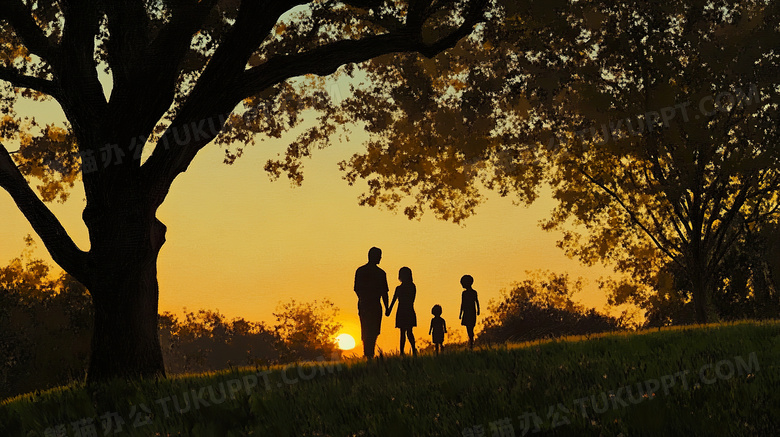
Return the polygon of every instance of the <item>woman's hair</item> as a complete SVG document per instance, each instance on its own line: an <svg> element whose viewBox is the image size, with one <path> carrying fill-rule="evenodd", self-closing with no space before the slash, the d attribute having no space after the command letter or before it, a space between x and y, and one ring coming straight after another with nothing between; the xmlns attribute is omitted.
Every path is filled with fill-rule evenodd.
<svg viewBox="0 0 780 437"><path fill-rule="evenodd" d="M468 288L472 286L474 281L473 277L470 275L463 275L460 281L461 285L465 288Z"/></svg>
<svg viewBox="0 0 780 437"><path fill-rule="evenodd" d="M442 313L442 307L438 304L437 304L433 306L432 310L432 314L435 316L440 316Z"/></svg>
<svg viewBox="0 0 780 437"><path fill-rule="evenodd" d="M402 283L413 283L412 274L412 272L410 268L406 267L402 267L399 271L399 279L400 279Z"/></svg>

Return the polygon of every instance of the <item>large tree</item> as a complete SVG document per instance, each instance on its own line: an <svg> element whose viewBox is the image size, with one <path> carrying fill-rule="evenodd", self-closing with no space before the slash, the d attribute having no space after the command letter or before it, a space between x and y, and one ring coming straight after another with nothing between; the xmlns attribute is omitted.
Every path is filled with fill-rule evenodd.
<svg viewBox="0 0 780 437"><path fill-rule="evenodd" d="M533 202L541 187L548 185L559 204L544 227L564 231L561 247L586 263L605 262L632 276L634 284L617 289L616 301L624 300L636 287L656 284L661 267L672 264L690 294L698 323L714 319L711 301L729 254L741 240L778 219L780 179L778 108L780 100L780 5L764 0L721 1L682 0L653 4L642 0L551 2L508 2L494 24L460 48L434 60L405 60L430 81L425 92L402 84L384 92L405 103L383 113L369 108L375 101L356 98L347 103L355 118L371 122L375 133L368 150L343 164L350 182L369 178L369 190L362 200L368 204L403 205L403 196L414 195L404 208L411 217L428 208L444 218L458 221L472 213L479 200L479 181L503 195L516 194L519 202ZM370 70L375 81L399 75L399 68L377 63Z"/></svg>
<svg viewBox="0 0 780 437"><path fill-rule="evenodd" d="M251 142L253 133L276 135L298 123L300 111L315 106L323 110L323 117L338 118L319 87L295 88L288 79L308 75L316 86L316 77L334 73L343 65L359 63L387 53L410 52L431 58L466 37L483 19L488 0L329 0L307 1L255 0L0 0L0 138L7 144L18 143L19 151L11 152L0 142L0 186L7 191L43 242L57 264L87 287L94 301L95 324L88 378L93 381L118 376L155 376L165 374L157 330L158 305L157 256L165 240L166 226L155 217L175 178L186 170L199 151L215 140L220 143ZM81 180L87 200L83 218L89 232L89 250L78 248L44 202L67 198L67 190ZM22 119L14 109L23 99L49 100L61 107L68 122L56 125L41 125L32 118ZM327 132L308 131L299 144L320 141ZM110 74L110 94L106 97L98 69ZM228 149L227 161L240 154L241 148ZM243 111L261 108L250 117L238 117ZM38 194L30 185L30 179L39 179Z"/></svg>

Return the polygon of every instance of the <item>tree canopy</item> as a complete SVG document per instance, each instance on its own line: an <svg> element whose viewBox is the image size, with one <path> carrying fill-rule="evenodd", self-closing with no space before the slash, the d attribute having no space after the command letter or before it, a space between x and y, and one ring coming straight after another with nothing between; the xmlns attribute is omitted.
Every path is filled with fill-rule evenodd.
<svg viewBox="0 0 780 437"><path fill-rule="evenodd" d="M652 6L640 1L608 2L597 0L572 3L563 1L511 3L480 32L436 60L406 59L403 72L412 69L427 80L424 91L404 84L380 88L398 103L388 110L360 93L344 105L354 118L366 121L375 133L366 151L341 164L350 183L367 178L369 187L361 202L398 208L411 195L403 210L412 218L428 208L440 217L458 222L472 214L481 199L481 184L525 204L534 201L543 187L550 186L558 204L543 228L563 231L560 247L587 264L606 262L633 279L613 293L618 304L642 287L658 285L663 266L674 266L694 305L697 322L718 318L711 301L729 252L752 233L777 221L779 208L778 125L780 30L777 26L780 9L775 2L748 0L733 2L707 1L675 1ZM394 66L372 61L372 83L386 83L403 69ZM368 97L378 92L369 87Z"/></svg>

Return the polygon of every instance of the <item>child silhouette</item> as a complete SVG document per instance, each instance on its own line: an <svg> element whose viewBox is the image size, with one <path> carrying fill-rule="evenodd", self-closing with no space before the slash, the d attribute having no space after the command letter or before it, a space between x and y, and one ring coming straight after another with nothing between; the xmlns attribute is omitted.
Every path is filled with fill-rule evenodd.
<svg viewBox="0 0 780 437"><path fill-rule="evenodd" d="M396 326L400 331L400 354L404 356L404 350L406 340L408 337L413 355L417 355L415 340L412 330L414 326L417 326L416 314L414 310L414 302L416 295L416 287L412 279L412 272L410 268L406 267L402 267L399 271L399 279L402 283L396 289L390 305L385 312L388 317L396 301L398 301L398 306L396 314Z"/></svg>
<svg viewBox="0 0 780 437"><path fill-rule="evenodd" d="M438 303L432 307L432 313L434 316L430 323L429 335L432 335L432 341L434 345L437 356L443 348L444 335L446 332L446 322L441 316L442 312L442 308Z"/></svg>
<svg viewBox="0 0 780 437"><path fill-rule="evenodd" d="M461 279L460 282L464 289L462 293L462 300L459 317L461 320L461 325L466 327L469 339L469 348L473 350L474 340L474 328L476 324L476 318L480 313L480 308L476 290L475 291L472 287L474 280L472 276L468 275L464 275Z"/></svg>

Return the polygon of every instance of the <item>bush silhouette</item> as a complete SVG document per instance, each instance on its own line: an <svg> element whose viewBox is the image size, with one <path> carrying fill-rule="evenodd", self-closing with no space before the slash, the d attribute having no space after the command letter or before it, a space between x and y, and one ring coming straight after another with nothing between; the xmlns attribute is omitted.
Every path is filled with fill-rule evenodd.
<svg viewBox="0 0 780 437"><path fill-rule="evenodd" d="M483 328L478 337L481 342L495 343L500 342L519 342L573 335L582 335L623 329L624 325L620 319L602 314L593 309L586 309L571 299L576 292L581 291L581 281L571 282L566 274L560 275L547 272L543 274L538 273L523 282L515 284L509 292L505 292L499 302L488 306L489 316L485 318Z"/></svg>

